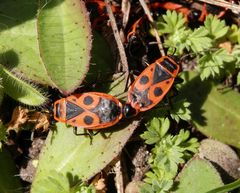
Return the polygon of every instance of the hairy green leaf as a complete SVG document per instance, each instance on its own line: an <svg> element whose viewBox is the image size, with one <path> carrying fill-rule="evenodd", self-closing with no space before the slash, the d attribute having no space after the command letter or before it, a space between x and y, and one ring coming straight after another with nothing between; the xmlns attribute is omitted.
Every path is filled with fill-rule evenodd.
<svg viewBox="0 0 240 193"><path fill-rule="evenodd" d="M50 1L40 0L40 5L37 18L38 40L41 57L48 74L54 83L61 91L69 93L75 89L83 80L88 70L90 58L91 40L91 33L89 19L83 2L78 0L54 1Z"/></svg>
<svg viewBox="0 0 240 193"><path fill-rule="evenodd" d="M0 76L2 79L2 83L4 90L4 92L14 99L24 104L32 106L38 106L42 105L46 102L47 98L39 92L39 90L35 88L31 85L27 83L20 79L9 71L2 65L0 65Z"/></svg>
<svg viewBox="0 0 240 193"><path fill-rule="evenodd" d="M83 1L73 0L60 0L54 1L46 0L35 0L31 1L27 0L2 0L0 8L1 15L0 19L1 30L0 41L6 51L0 55L0 63L8 65L8 69L13 69L27 79L54 87L59 89L63 92L68 93L75 89L83 80L88 70L90 57L91 39L91 31L90 29L88 15Z"/></svg>

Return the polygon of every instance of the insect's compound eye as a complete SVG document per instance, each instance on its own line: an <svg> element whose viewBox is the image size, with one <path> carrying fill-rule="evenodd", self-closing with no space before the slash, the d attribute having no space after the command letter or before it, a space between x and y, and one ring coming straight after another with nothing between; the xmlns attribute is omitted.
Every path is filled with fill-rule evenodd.
<svg viewBox="0 0 240 193"><path fill-rule="evenodd" d="M60 118L60 104L58 102L56 105L56 110L55 114L57 118Z"/></svg>
<svg viewBox="0 0 240 193"><path fill-rule="evenodd" d="M197 22L201 14L201 12L195 9L193 9L188 15L188 20L190 20L192 22Z"/></svg>

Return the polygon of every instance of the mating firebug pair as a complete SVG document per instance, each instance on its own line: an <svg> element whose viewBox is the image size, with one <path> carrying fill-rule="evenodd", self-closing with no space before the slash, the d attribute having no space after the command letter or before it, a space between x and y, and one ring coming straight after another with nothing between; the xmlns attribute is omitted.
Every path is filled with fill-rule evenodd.
<svg viewBox="0 0 240 193"><path fill-rule="evenodd" d="M122 104L118 99L108 94L96 92L90 92L79 94L74 94L65 98L62 98L54 102L53 116L56 121L63 122L75 127L79 127L89 129L100 129L112 126L119 122L122 117L127 118L137 115L140 112L146 111L152 108L158 104L168 92L171 87L172 87L174 80L179 72L180 66L170 56L163 56L147 67L135 80L128 90L128 100L126 104Z"/></svg>

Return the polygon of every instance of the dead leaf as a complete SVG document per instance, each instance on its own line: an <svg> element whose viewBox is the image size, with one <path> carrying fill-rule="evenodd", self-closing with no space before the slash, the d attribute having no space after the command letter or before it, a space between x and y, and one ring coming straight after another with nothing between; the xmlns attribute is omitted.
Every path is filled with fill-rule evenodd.
<svg viewBox="0 0 240 193"><path fill-rule="evenodd" d="M224 42L219 44L220 49L221 48L225 48L230 55L232 52L232 45L230 41L226 41Z"/></svg>
<svg viewBox="0 0 240 193"><path fill-rule="evenodd" d="M9 130L15 130L17 132L19 131L19 127L27 121L28 117L27 113L29 112L28 109L24 108L20 106L17 106L14 110L12 114L12 117L10 122L9 122L7 131L9 132Z"/></svg>
<svg viewBox="0 0 240 193"><path fill-rule="evenodd" d="M29 119L28 121L29 123L33 123L34 125L34 129L37 130L43 129L43 132L48 131L50 123L49 122L49 115L45 113L39 112L35 112L31 115L29 115Z"/></svg>
<svg viewBox="0 0 240 193"><path fill-rule="evenodd" d="M96 190L96 193L106 193L107 189L106 187L105 178L103 178L101 174L97 174L99 175L95 176L92 182L92 183L94 186Z"/></svg>

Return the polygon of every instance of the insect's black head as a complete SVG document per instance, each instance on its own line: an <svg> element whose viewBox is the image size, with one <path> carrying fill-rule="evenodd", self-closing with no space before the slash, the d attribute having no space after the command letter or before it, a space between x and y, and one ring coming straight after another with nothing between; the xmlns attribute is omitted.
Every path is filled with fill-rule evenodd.
<svg viewBox="0 0 240 193"><path fill-rule="evenodd" d="M139 111L131 106L132 105L128 103L124 105L123 110L123 116L127 118L130 118L136 116L139 112Z"/></svg>
<svg viewBox="0 0 240 193"><path fill-rule="evenodd" d="M201 15L201 12L199 10L193 9L188 15L188 19L191 23L195 23L198 22Z"/></svg>

